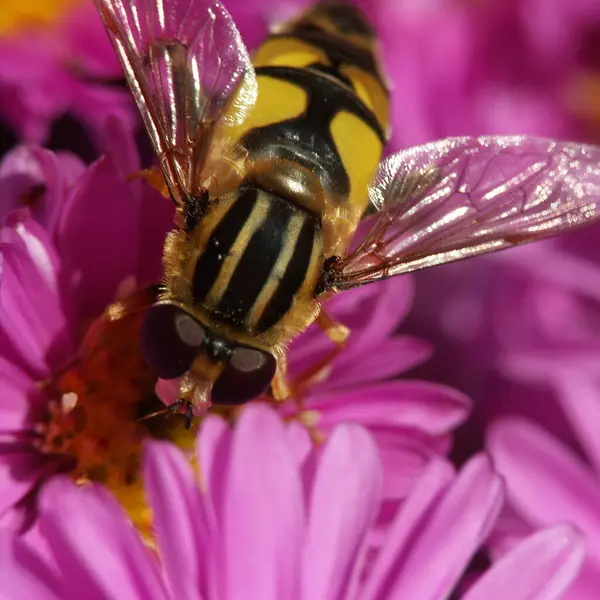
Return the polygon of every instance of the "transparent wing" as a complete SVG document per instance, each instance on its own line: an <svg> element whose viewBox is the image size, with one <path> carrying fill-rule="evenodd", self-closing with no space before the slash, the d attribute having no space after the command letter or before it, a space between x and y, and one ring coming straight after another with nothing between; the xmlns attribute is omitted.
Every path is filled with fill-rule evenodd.
<svg viewBox="0 0 600 600"><path fill-rule="evenodd" d="M243 120L245 111L253 104L256 94L255 75L246 49L230 15L217 0L95 0L122 67L175 202L181 204L187 196L194 195L200 183L200 174L209 149L212 131L230 100L243 83L244 93L237 98L234 116Z"/></svg>
<svg viewBox="0 0 600 600"><path fill-rule="evenodd" d="M404 150L382 161L375 181L369 191L371 201L378 213L361 226L367 227L365 236L347 256L334 263L331 286L341 290L389 277L541 239L598 220L600 216L600 148L526 137L464 137L449 139Z"/></svg>

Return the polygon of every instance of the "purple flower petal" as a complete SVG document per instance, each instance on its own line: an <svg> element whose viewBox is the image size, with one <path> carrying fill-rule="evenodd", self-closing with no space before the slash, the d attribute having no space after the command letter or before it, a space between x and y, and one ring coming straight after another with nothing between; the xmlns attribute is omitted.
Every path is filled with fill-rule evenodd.
<svg viewBox="0 0 600 600"><path fill-rule="evenodd" d="M331 364L331 370L325 382L315 382L311 387L311 394L322 392L340 387L347 387L358 384L384 380L397 376L427 360L432 353L431 345L421 340L407 336L398 336L386 339L373 346L362 346L358 350L351 341L348 348Z"/></svg>
<svg viewBox="0 0 600 600"><path fill-rule="evenodd" d="M307 408L320 413L319 426L327 428L341 422L359 422L364 425L400 425L407 428L413 428L435 436L449 433L467 417L470 406L470 400L459 392L447 387L428 382L403 380L375 384L361 388L311 396Z"/></svg>
<svg viewBox="0 0 600 600"><path fill-rule="evenodd" d="M138 260L138 251L142 252L135 234L141 212L139 195L133 194L131 188L122 178L114 162L108 157L103 157L93 164L79 181L65 207L57 232L57 246L63 262L66 284L78 288L77 315L79 319L96 316L115 299L118 287L124 281L135 277Z"/></svg>
<svg viewBox="0 0 600 600"><path fill-rule="evenodd" d="M411 491L416 481L420 478L432 459L447 452L445 445L441 446L439 438L432 439L416 431L400 427L380 425L369 427L369 432L377 444L383 467L384 476L383 495L386 500L402 500Z"/></svg>
<svg viewBox="0 0 600 600"><path fill-rule="evenodd" d="M51 248L43 244L39 238L30 240L35 248L33 254L28 253L26 244L13 235L11 244L0 244L0 323L0 328L19 352L24 363L41 378L48 376L48 363L63 358L70 345L66 337L66 322L59 297L56 292L55 283L56 274L53 270L56 259Z"/></svg>
<svg viewBox="0 0 600 600"><path fill-rule="evenodd" d="M75 180L83 174L85 166L81 160L75 156L67 153L57 154L41 148L21 146L16 148L6 155L0 164L0 181L2 185L2 202L0 206L0 223L4 221L7 215L12 211L22 207L22 200L41 186L43 194L42 200L33 202L31 209L37 220L51 231L55 224L56 217L66 197L68 190Z"/></svg>
<svg viewBox="0 0 600 600"><path fill-rule="evenodd" d="M65 575L71 597L84 597L93 600L116 600L165 599L167 594L159 575L159 565L128 521L122 509L110 494L98 487L90 485L77 488L68 478L56 477L45 485L40 496L41 527L51 547L59 569Z"/></svg>
<svg viewBox="0 0 600 600"><path fill-rule="evenodd" d="M226 492L223 499L223 516L221 527L225 551L224 566L226 574L228 600L246 600L249 588L254 596L263 600L278 600L282 598L294 598L298 585L298 569L305 516L302 501L302 488L296 459L289 445L283 424L272 410L259 403L245 408L238 422L231 444L229 468L220 475L225 478Z"/></svg>
<svg viewBox="0 0 600 600"><path fill-rule="evenodd" d="M389 562L386 569L374 570L369 591L365 598L381 599L393 597L428 599L436 600L449 594L471 557L488 534L498 514L503 498L501 479L492 471L490 461L482 455L470 460L437 502L421 508L422 512L408 520L407 512L414 509L409 497L398 516L398 520L389 535L389 544L394 545L388 556L394 556L395 560ZM427 565L427 577L423 576L423 565ZM441 490L439 485L433 487L437 494ZM415 494L420 492L420 484L416 485ZM409 537L407 529L413 532Z"/></svg>
<svg viewBox="0 0 600 600"><path fill-rule="evenodd" d="M453 469L449 463L440 459L434 459L429 465L402 506L401 510L386 534L384 543L365 583L361 600L374 600L380 598L386 598L386 589L389 583L389 579L400 567L398 561L403 559L413 538L423 526L424 520L429 517L440 497L453 479Z"/></svg>
<svg viewBox="0 0 600 600"><path fill-rule="evenodd" d="M16 433L30 430L33 424L40 422L46 407L47 399L32 380L31 376L11 362L0 356L0 434Z"/></svg>
<svg viewBox="0 0 600 600"><path fill-rule="evenodd" d="M600 437L598 433L598 425L600 421L600 404L598 400L600 396L600 386L579 368L576 370L566 369L555 376L557 391L557 399L575 432L578 440L586 452L586 456L593 465L597 475L600 474ZM595 355L596 367L600 353L600 349Z"/></svg>
<svg viewBox="0 0 600 600"><path fill-rule="evenodd" d="M203 499L196 479L187 459L170 443L154 441L146 444L144 458L144 475L148 494L154 517L154 527L171 593L175 598L197 599L218 597L217 585L222 583L218 575L222 558L218 542L210 528Z"/></svg>
<svg viewBox="0 0 600 600"><path fill-rule="evenodd" d="M307 459L313 448L313 444L308 431L306 428L296 421L291 421L287 427L287 435L290 446L296 457L298 462L300 465Z"/></svg>
<svg viewBox="0 0 600 600"><path fill-rule="evenodd" d="M25 498L34 488L42 478L55 471L55 467L51 461L45 460L35 450L23 448L23 444L17 439L12 440L3 438L0 448L0 491L0 516L4 516L13 506Z"/></svg>
<svg viewBox="0 0 600 600"><path fill-rule="evenodd" d="M62 584L59 574L50 567L35 554L30 549L21 539L13 537L8 532L3 532L0 537L0 579L2 583L0 590L0 597L4 600L38 600L42 598L46 600L66 600L70 597Z"/></svg>
<svg viewBox="0 0 600 600"><path fill-rule="evenodd" d="M559 526L554 528L543 530L528 538L486 572L464 596L462 600L504 600L509 597L513 600L559 600L577 576L582 565L585 555L585 543L583 537L572 528L567 526Z"/></svg>
<svg viewBox="0 0 600 600"><path fill-rule="evenodd" d="M364 356L364 348L380 342L393 333L404 318L412 303L413 291L410 276L383 281L334 296L325 306L326 312L351 329L351 334L345 354ZM331 343L315 323L291 344L290 361L290 372L294 374L313 364L324 353L333 347Z"/></svg>
<svg viewBox="0 0 600 600"><path fill-rule="evenodd" d="M225 501L226 485L226 478L224 474L229 466L232 433L226 422L221 418L214 415L208 415L202 422L198 438L197 451L200 468L201 486L206 495L207 510L214 520L223 520L223 513Z"/></svg>
<svg viewBox="0 0 600 600"><path fill-rule="evenodd" d="M313 485L309 507L309 526L302 559L302 585L301 598L308 600L330 600L347 597L348 589L360 572L360 554L364 549L364 536L375 518L381 498L382 475L376 447L368 435L360 427L349 425L337 428L331 436L320 459Z"/></svg>
<svg viewBox="0 0 600 600"><path fill-rule="evenodd" d="M511 505L529 522L539 527L565 522L573 523L587 534L588 550L600 562L600 517L597 510L600 505L600 488L595 477L583 463L567 447L534 424L523 419L509 418L495 422L490 429L487 439L488 447L498 471L505 479Z"/></svg>

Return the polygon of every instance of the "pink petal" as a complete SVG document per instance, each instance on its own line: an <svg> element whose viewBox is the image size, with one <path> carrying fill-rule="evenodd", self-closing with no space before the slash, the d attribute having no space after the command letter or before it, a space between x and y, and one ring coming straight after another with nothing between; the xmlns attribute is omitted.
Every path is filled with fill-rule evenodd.
<svg viewBox="0 0 600 600"><path fill-rule="evenodd" d="M297 460L288 442L283 424L274 411L261 404L251 404L244 409L233 434L228 468L219 475L225 480L226 490L223 500L223 520L221 524L225 549L224 567L226 571L228 600L247 600L249 588L255 597L264 600L294 599L298 588L298 567L304 523L304 508L302 504L302 489Z"/></svg>
<svg viewBox="0 0 600 600"><path fill-rule="evenodd" d="M57 572L53 570L37 556L31 550L21 539L12 537L8 532L3 532L0 538L0 579L2 583L0 590L0 598L7 600L38 600L42 598L46 600L66 600L68 596Z"/></svg>
<svg viewBox="0 0 600 600"><path fill-rule="evenodd" d="M600 588L600 569L591 561L587 559L584 563L576 579L572 583L569 588L568 593L565 597L569 600L586 600L595 599Z"/></svg>
<svg viewBox="0 0 600 600"><path fill-rule="evenodd" d="M81 160L72 154L56 154L47 150L35 147L19 146L6 155L0 164L0 180L3 191L3 202L0 211L0 222L2 222L8 213L20 207L20 199L31 192L38 186L43 186L44 190L43 198L33 206L32 211L37 221L52 231L57 214L66 198L67 190L78 177L83 173L85 166Z"/></svg>
<svg viewBox="0 0 600 600"><path fill-rule="evenodd" d="M426 519L430 516L441 495L451 482L454 476L452 467L449 462L439 459L432 460L406 500L392 525L386 533L384 544L378 555L361 594L361 600L374 600L380 598L387 598L384 587L391 576L400 568L399 563L408 551L407 547L422 528Z"/></svg>
<svg viewBox="0 0 600 600"><path fill-rule="evenodd" d="M140 170L140 163L134 137L135 132L130 130L127 122L114 115L110 115L106 120L104 127L106 131L106 153L110 155L122 176L127 177Z"/></svg>
<svg viewBox="0 0 600 600"><path fill-rule="evenodd" d="M307 600L330 600L347 597L347 591L353 579L360 571L358 558L364 549L365 536L377 513L381 497L382 473L376 446L366 432L357 426L348 425L337 428L330 437L319 462L309 503L309 526L302 559L302 590L301 597Z"/></svg>
<svg viewBox="0 0 600 600"><path fill-rule="evenodd" d="M486 548L491 559L495 562L511 551L526 538L536 532L536 529L516 513L509 505L505 505L502 510L495 527L489 538L486 542Z"/></svg>
<svg viewBox="0 0 600 600"><path fill-rule="evenodd" d="M529 537L487 571L465 595L463 600L505 600L509 597L513 600L556 600L562 597L580 571L585 555L585 539L570 526L558 526L550 529L543 530Z"/></svg>
<svg viewBox="0 0 600 600"><path fill-rule="evenodd" d="M28 431L33 424L40 422L46 407L47 399L31 377L20 368L0 356L0 434Z"/></svg>
<svg viewBox="0 0 600 600"><path fill-rule="evenodd" d="M68 478L56 477L49 481L42 490L40 500L41 526L48 539L58 565L67 580L72 597L124 600L136 600L140 598L159 599L168 597L159 575L159 566L131 525L121 507L107 491L94 485L76 487Z"/></svg>
<svg viewBox="0 0 600 600"><path fill-rule="evenodd" d="M137 230L139 238L139 249L138 262L136 268L139 281L145 284L152 284L160 281L163 275L162 262L162 257L164 242L167 232L173 228L174 214L174 204L144 182L142 186L142 195L143 209L139 218Z"/></svg>
<svg viewBox="0 0 600 600"><path fill-rule="evenodd" d="M588 535L588 550L600 562L600 517L597 510L600 505L600 488L596 478L582 462L563 444L532 423L519 418L507 418L495 422L490 429L487 439L488 448L493 457L495 466L505 479L511 504L518 513L535 526L543 527L563 522L573 523Z"/></svg>
<svg viewBox="0 0 600 600"><path fill-rule="evenodd" d="M600 437L597 432L600 424L600 404L597 400L600 396L600 386L589 377L583 374L581 369L575 370L568 369L556 376L557 399L576 434L576 438L586 451L586 455L594 467L596 474L600 474ZM596 364L600 353L595 353Z"/></svg>
<svg viewBox="0 0 600 600"><path fill-rule="evenodd" d="M214 520L223 520L223 513L225 502L225 489L226 479L225 474L228 468L230 456L232 433L228 425L222 418L210 414L203 419L199 434L197 448L200 471L201 488L206 495L207 510Z"/></svg>
<svg viewBox="0 0 600 600"><path fill-rule="evenodd" d="M438 600L449 595L471 558L488 534L498 514L503 498L502 480L494 473L487 457L480 455L470 460L463 468L452 484L426 514L422 514L419 522L412 521L413 534L409 539L403 538L402 544L396 546L396 561L386 583L380 576L378 593L366 597L379 598L397 597ZM405 518L402 509L397 519L402 522ZM391 544L396 536L390 535Z"/></svg>
<svg viewBox="0 0 600 600"><path fill-rule="evenodd" d="M419 430L433 436L442 435L452 431L455 427L466 419L470 408L470 400L459 392L445 386L428 382L402 380L369 385L345 391L331 392L326 395L311 395L307 408L320 414L318 422L319 427L327 428L341 422L359 422L364 425L392 424Z"/></svg>
<svg viewBox="0 0 600 600"><path fill-rule="evenodd" d="M288 425L286 431L289 443L297 459L299 466L308 458L313 448L313 444L308 431L305 427L296 421L291 421Z"/></svg>
<svg viewBox="0 0 600 600"><path fill-rule="evenodd" d="M404 318L412 303L413 293L412 281L408 276L379 282L336 295L324 306L327 313L351 329L351 333L347 353L352 354L367 346L380 342L393 333ZM330 341L315 323L303 334L292 343L290 353L290 370L293 374L307 367L324 352L333 347Z"/></svg>
<svg viewBox="0 0 600 600"><path fill-rule="evenodd" d="M47 361L63 359L69 345L66 335L66 322L56 290L52 272L54 260L52 256L52 248L37 243L34 256L28 253L25 243L14 237L11 243L0 245L0 327L18 351L25 362L38 376L46 376L48 372Z"/></svg>
<svg viewBox="0 0 600 600"><path fill-rule="evenodd" d="M58 257L51 241L45 229L38 224L29 214L27 210L15 211L6 219L5 226L1 232L1 238L3 243L16 246L23 250L31 259L42 279L52 293L59 293L58 272L60 265Z"/></svg>
<svg viewBox="0 0 600 600"><path fill-rule="evenodd" d="M2 492L0 496L0 517L4 514L34 489L44 477L57 469L53 462L33 449L22 448L22 442L15 440L11 442L3 440L0 446L0 488Z"/></svg>
<svg viewBox="0 0 600 600"><path fill-rule="evenodd" d="M418 339L407 336L396 336L382 341L374 346L357 345L354 349L354 344L350 343L348 348L344 350L338 359L333 361L331 365L331 372L323 383L318 382L311 386L311 393L317 393L337 387L343 387L373 381L379 381L399 375L427 360L433 351L431 345Z"/></svg>
<svg viewBox="0 0 600 600"><path fill-rule="evenodd" d="M154 517L154 527L171 593L175 598L197 599L218 597L216 589L219 567L222 561L219 550L218 541L214 539L205 512L205 507L198 483L188 461L181 452L170 443L155 441L146 443L143 468L146 487Z"/></svg>
<svg viewBox="0 0 600 600"><path fill-rule="evenodd" d="M57 231L57 245L67 278L66 284L77 288L79 301L77 312L80 319L97 315L115 299L118 286L128 278L136 277L136 266L138 262L139 240L137 234L141 211L140 198L123 179L111 158L103 157L91 166L77 184L66 203Z"/></svg>
<svg viewBox="0 0 600 600"><path fill-rule="evenodd" d="M383 467L384 478L383 495L386 500L393 499L400 500L405 498L434 457L444 454L445 448L440 448L439 439L432 440L416 431L390 425L370 427L369 432L377 444Z"/></svg>

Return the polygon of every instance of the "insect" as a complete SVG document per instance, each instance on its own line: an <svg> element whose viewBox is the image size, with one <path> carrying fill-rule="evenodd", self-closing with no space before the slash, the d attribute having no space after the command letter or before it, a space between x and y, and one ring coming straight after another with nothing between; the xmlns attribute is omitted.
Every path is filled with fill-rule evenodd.
<svg viewBox="0 0 600 600"><path fill-rule="evenodd" d="M178 380L180 398L172 407L191 418L204 413L210 404L237 405L257 397L270 386L276 398L286 397L285 346L315 320L336 342L342 346L348 331L328 318L320 303L332 294L393 276L537 240L599 219L600 148L522 136L452 138L406 149L381 160L388 131L389 96L379 68L373 31L357 8L336 2L318 4L271 34L251 59L232 18L216 0L95 0L158 159L168 194L176 205L176 225L164 245L164 280L157 301L148 309L142 330L142 345L146 358L161 378Z"/></svg>

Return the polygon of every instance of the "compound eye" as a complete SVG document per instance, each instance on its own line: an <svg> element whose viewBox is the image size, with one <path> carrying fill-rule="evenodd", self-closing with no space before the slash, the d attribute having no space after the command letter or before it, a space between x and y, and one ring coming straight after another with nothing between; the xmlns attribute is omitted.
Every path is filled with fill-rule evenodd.
<svg viewBox="0 0 600 600"><path fill-rule="evenodd" d="M253 348L240 346L235 349L224 370L213 386L212 393L212 400L214 404L229 405L241 404L260 396L268 387L274 376L276 368L276 359L270 353Z"/></svg>
<svg viewBox="0 0 600 600"><path fill-rule="evenodd" d="M141 346L144 358L149 365L153 367L159 377L165 379L173 379L181 376L187 372L191 366L194 359L203 346L206 336L204 328L189 314L176 306L165 304L150 307L145 315L141 329Z"/></svg>

